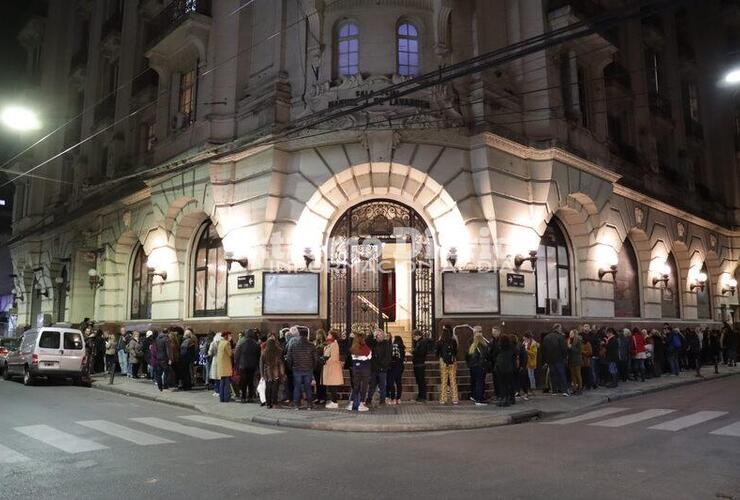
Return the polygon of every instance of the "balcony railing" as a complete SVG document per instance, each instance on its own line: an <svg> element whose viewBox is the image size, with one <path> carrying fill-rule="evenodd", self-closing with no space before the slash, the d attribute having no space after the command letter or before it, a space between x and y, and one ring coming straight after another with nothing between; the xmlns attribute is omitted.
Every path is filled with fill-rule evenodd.
<svg viewBox="0 0 740 500"><path fill-rule="evenodd" d="M149 23L146 46L151 47L164 38L178 26L188 19L193 14L199 14L207 16L211 16L211 0L175 0L168 5Z"/></svg>
<svg viewBox="0 0 740 500"><path fill-rule="evenodd" d="M604 76L606 84L609 85L617 84L627 89L631 89L631 77L629 71L619 63L615 61L606 66L604 70Z"/></svg>
<svg viewBox="0 0 740 500"><path fill-rule="evenodd" d="M137 95L142 92L149 88L156 88L158 84L158 76L157 72L153 69L149 68L147 70L135 77L132 83L132 95Z"/></svg>
<svg viewBox="0 0 740 500"><path fill-rule="evenodd" d="M76 69L84 66L87 64L88 56L88 50L86 42L78 51L74 53L71 59L70 66L70 72L72 72Z"/></svg>
<svg viewBox="0 0 740 500"><path fill-rule="evenodd" d="M120 12L116 12L104 22L101 28L101 40L105 39L111 34L116 32L120 33L122 26L122 15Z"/></svg>
<svg viewBox="0 0 740 500"><path fill-rule="evenodd" d="M648 97L649 97L649 105L650 111L659 116L668 120L672 119L672 113L671 104L670 100L663 96L655 92L651 92Z"/></svg>
<svg viewBox="0 0 740 500"><path fill-rule="evenodd" d="M94 115L94 122L98 123L103 120L108 119L112 119L115 113L116 94L114 93L106 97L95 106Z"/></svg>

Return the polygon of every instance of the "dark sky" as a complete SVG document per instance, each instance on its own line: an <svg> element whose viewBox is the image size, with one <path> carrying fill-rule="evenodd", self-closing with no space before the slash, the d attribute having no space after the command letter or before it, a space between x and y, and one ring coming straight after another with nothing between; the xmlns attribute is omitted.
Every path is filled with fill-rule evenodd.
<svg viewBox="0 0 740 500"><path fill-rule="evenodd" d="M24 78L26 59L26 52L17 40L17 35L26 22L36 13L45 11L43 6L45 2L34 0L2 0L2 13L0 17L0 108L13 99L14 95L26 85ZM15 152L19 150L21 146L18 142L18 137L0 125L0 166ZM6 200L6 207L0 207L0 233L7 231L9 222L7 218L12 200L12 185L0 189L0 199ZM6 181L7 177L5 173L0 172L0 185Z"/></svg>

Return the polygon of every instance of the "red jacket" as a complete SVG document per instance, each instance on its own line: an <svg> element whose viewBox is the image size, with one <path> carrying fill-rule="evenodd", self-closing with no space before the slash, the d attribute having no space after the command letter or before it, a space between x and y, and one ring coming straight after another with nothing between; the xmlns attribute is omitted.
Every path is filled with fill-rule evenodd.
<svg viewBox="0 0 740 500"><path fill-rule="evenodd" d="M637 332L632 334L630 342L631 342L631 354L634 355L645 352L645 341L643 336L641 332Z"/></svg>

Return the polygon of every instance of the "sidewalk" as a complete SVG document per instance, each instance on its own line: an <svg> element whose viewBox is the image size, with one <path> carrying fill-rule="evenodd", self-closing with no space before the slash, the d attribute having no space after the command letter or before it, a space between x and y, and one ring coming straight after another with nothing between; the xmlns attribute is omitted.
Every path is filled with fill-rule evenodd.
<svg viewBox="0 0 740 500"><path fill-rule="evenodd" d="M601 388L572 397L556 396L539 392L527 402L518 402L513 407L501 408L494 405L478 407L469 402L463 402L458 406L442 405L431 402L424 404L408 402L398 406L387 406L363 413L334 410L317 409L310 411L298 411L291 409L266 409L257 404L220 403L211 391L204 390L159 392L150 380L117 378L112 386L104 376L94 376L93 388L125 395L178 406L214 416L231 420L278 426L317 430L357 432L411 432L471 429L506 425L554 415L579 411L586 408L626 398L729 376L740 373L740 368L720 367L720 374L714 375L712 367L705 367L705 378L696 378L693 371L684 372L678 377L668 375L643 382L627 382L614 389Z"/></svg>

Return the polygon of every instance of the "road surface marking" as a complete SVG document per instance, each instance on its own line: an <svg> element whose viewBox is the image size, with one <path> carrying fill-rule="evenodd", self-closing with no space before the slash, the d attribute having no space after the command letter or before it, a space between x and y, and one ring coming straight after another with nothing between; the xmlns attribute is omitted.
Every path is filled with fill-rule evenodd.
<svg viewBox="0 0 740 500"><path fill-rule="evenodd" d="M90 421L78 421L77 424L90 428L105 434L128 441L141 446L167 444L175 442L170 440L146 433L120 425L103 420L92 420Z"/></svg>
<svg viewBox="0 0 740 500"><path fill-rule="evenodd" d="M670 431L677 431L715 419L727 414L725 411L700 411L693 414L671 420L650 427L648 429Z"/></svg>
<svg viewBox="0 0 740 500"><path fill-rule="evenodd" d="M21 462L28 461L29 458L13 450L2 445L0 445L0 464L16 463Z"/></svg>
<svg viewBox="0 0 740 500"><path fill-rule="evenodd" d="M710 432L710 434L727 436L740 437L740 421L714 431Z"/></svg>
<svg viewBox="0 0 740 500"><path fill-rule="evenodd" d="M15 430L44 443L68 453L78 453L97 450L108 449L108 447L90 440L73 435L56 429L46 425L34 425L32 426L16 427Z"/></svg>
<svg viewBox="0 0 740 500"><path fill-rule="evenodd" d="M548 422L542 422L546 424L564 425L611 415L620 412L628 410L628 408L608 407L592 411L576 416Z"/></svg>
<svg viewBox="0 0 740 500"><path fill-rule="evenodd" d="M180 418L195 422L222 427L231 430L256 434L263 435L279 434L283 432L279 430L264 428L235 422L202 415L194 415L190 416L181 416Z"/></svg>
<svg viewBox="0 0 740 500"><path fill-rule="evenodd" d="M674 412L676 410L666 409L651 409L636 413L614 418L590 424L591 426L614 427L620 427L669 414Z"/></svg>
<svg viewBox="0 0 740 500"><path fill-rule="evenodd" d="M207 430L203 430L196 427L187 426L171 421L153 417L144 417L142 418L132 418L131 420L160 429L170 432L182 434L192 437L205 440L228 438L232 437L232 436Z"/></svg>

